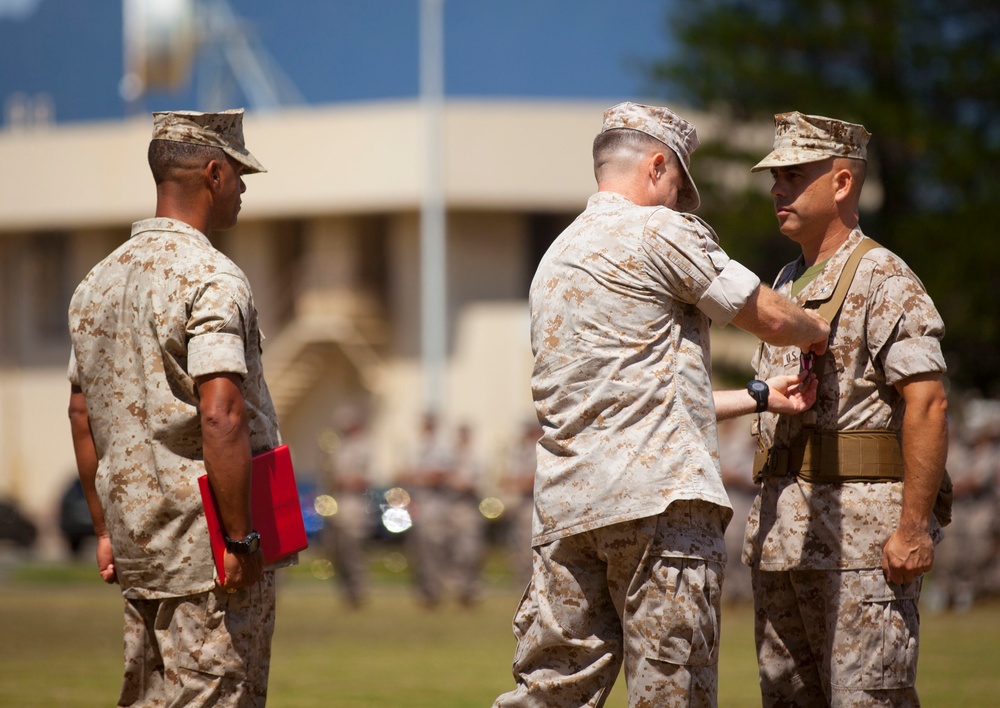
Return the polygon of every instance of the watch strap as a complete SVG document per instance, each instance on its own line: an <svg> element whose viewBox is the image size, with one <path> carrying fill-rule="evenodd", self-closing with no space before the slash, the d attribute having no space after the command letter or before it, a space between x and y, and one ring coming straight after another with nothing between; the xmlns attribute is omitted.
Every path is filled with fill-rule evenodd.
<svg viewBox="0 0 1000 708"><path fill-rule="evenodd" d="M768 407L769 387L766 382L758 379L753 379L747 385L747 390L750 396L755 400L756 404L755 413L761 413L766 411Z"/></svg>
<svg viewBox="0 0 1000 708"><path fill-rule="evenodd" d="M260 541L260 535L258 531L252 530L244 539L232 539L227 536L224 538L226 548L230 553L239 554L253 554L259 549Z"/></svg>

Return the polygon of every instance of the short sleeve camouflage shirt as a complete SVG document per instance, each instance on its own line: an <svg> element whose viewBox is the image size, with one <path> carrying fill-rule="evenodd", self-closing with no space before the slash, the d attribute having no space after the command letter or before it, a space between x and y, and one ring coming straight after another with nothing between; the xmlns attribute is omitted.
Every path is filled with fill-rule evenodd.
<svg viewBox="0 0 1000 708"><path fill-rule="evenodd" d="M242 376L253 454L280 445L275 412L263 377L260 334L250 288L245 275L198 231L177 220L154 218L134 223L131 238L96 266L79 285L70 304L69 319L72 346L68 378L84 392L99 461L97 486L111 538L119 581L126 597L153 598L199 593L214 587L213 563L197 480L204 470L196 377L217 373L234 373Z"/></svg>
<svg viewBox="0 0 1000 708"><path fill-rule="evenodd" d="M895 384L921 373L943 373L946 368L940 344L944 334L944 323L919 279L899 257L884 248L874 248L862 258L839 315L833 322L829 350L821 361L818 397L812 410L798 417L763 413L753 426L761 447L784 446L807 424L822 430L901 430L904 404ZM873 568L880 566L882 547L898 523L902 496L902 482L813 484L793 478L765 477L750 514L743 560L764 570ZM805 307L817 307L832 296L838 278L863 233L856 229L827 263L822 272L793 299ZM754 363L760 379L801 370L799 349L764 345ZM801 258L783 268L774 285L777 291L788 296ZM933 534L940 535L940 529L932 517Z"/></svg>
<svg viewBox="0 0 1000 708"><path fill-rule="evenodd" d="M700 499L729 508L720 474L715 416L710 377L709 325L728 323L759 285L759 278L723 253L712 230L697 217L660 207L640 207L614 192L600 192L589 199L587 209L556 239L540 263L530 290L532 348L535 359L531 388L543 434L538 446L533 544L660 513L675 499Z"/></svg>

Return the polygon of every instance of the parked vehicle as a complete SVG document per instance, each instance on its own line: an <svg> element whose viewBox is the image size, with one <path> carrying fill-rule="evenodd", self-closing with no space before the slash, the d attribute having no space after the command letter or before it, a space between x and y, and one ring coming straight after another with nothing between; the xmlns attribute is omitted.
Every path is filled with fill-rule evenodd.
<svg viewBox="0 0 1000 708"><path fill-rule="evenodd" d="M0 541L10 541L19 548L26 549L33 547L38 535L36 525L22 513L14 502L6 500L0 500Z"/></svg>
<svg viewBox="0 0 1000 708"><path fill-rule="evenodd" d="M61 499L59 519L60 530L74 556L79 555L85 541L95 536L89 510L80 480L75 477L67 487Z"/></svg>

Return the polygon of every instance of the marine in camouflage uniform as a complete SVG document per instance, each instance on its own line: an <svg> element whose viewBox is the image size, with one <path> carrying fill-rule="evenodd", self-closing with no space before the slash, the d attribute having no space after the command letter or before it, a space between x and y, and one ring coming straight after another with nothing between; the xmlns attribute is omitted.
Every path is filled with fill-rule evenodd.
<svg viewBox="0 0 1000 708"><path fill-rule="evenodd" d="M156 113L149 157L157 188L157 217L135 223L129 240L96 266L75 290L68 313L72 347L69 375L71 386L70 417L79 470L98 537L98 568L105 582L119 582L124 600L125 673L119 701L120 706L264 706L275 610L274 568L265 569L255 545L249 510L250 456L281 444L275 414L263 377L260 334L250 286L241 270L208 242L207 232L234 226L245 187L241 175L264 170L243 145L242 110L217 113ZM225 558L226 586L218 585L197 478L207 472L218 497L225 531L233 543Z"/></svg>
<svg viewBox="0 0 1000 708"><path fill-rule="evenodd" d="M452 472L447 482L451 499L449 518L451 528L450 539L450 563L456 595L460 603L466 606L474 605L481 598L481 578L486 549L486 533L485 518L479 508L483 493L485 470L474 445L472 427L465 423L457 428L454 447Z"/></svg>
<svg viewBox="0 0 1000 708"><path fill-rule="evenodd" d="M364 420L357 413L349 413L343 425L337 447L331 454L333 469L329 483L337 504L337 513L329 519L328 547L337 573L336 579L340 584L347 600L352 607L358 608L368 599L369 587L367 548L372 531L370 520L370 495L373 485L373 443Z"/></svg>
<svg viewBox="0 0 1000 708"><path fill-rule="evenodd" d="M697 209L699 197L687 167L698 140L694 127L667 109L624 102L607 110L593 149L599 191L543 257L530 289L533 395L543 434L538 446L533 533L533 576L514 617L516 689L497 698L495 706L596 706L604 703L623 663L631 706L716 705L720 587L726 558L723 534L731 513L721 479L709 363L709 323L733 323L787 344L826 342L827 326L759 284L758 278L723 252L712 229L683 210ZM763 331L759 312L774 317L781 333Z"/></svg>
<svg viewBox="0 0 1000 708"><path fill-rule="evenodd" d="M918 278L899 257L884 248L874 248L863 255L832 330L828 353L815 362L820 384L814 409L800 416L761 415L754 425L759 442L759 492L750 512L743 559L752 569L756 614L756 640L764 706L903 706L919 704L915 688L919 626L917 610L922 574L929 570L941 528L931 512L942 477L947 446L946 400L941 380L945 365L940 346L945 326ZM869 135L862 126L818 116L777 114L774 149L753 171L770 169L775 181L772 191L781 232L802 246L803 255L780 272L773 287L809 309L829 300L852 252L866 238L858 226L858 201L864 178ZM764 345L755 365L760 377L799 371L803 363L797 350Z"/></svg>
<svg viewBox="0 0 1000 708"><path fill-rule="evenodd" d="M441 602L448 570L452 524L452 497L447 483L454 473L455 461L452 448L439 423L437 414L429 412L422 416L420 435L415 447L408 455L408 466L399 477L400 483L409 490L412 501L411 510L413 525L406 535L406 545L413 567L414 579L419 599L426 608L433 609Z"/></svg>

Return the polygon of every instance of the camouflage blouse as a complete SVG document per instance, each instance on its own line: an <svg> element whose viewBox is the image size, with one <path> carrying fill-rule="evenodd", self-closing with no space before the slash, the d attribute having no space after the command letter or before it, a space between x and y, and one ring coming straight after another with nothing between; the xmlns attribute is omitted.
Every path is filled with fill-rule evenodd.
<svg viewBox="0 0 1000 708"><path fill-rule="evenodd" d="M214 568L197 478L205 472L196 377L218 373L239 373L247 408L252 452L256 454L280 444L275 412L263 377L260 334L250 288L245 275L198 231L177 220L154 218L134 223L131 238L88 273L72 297L69 314L72 351L68 374L71 382L83 388L99 462L96 485L103 506L123 594L132 598L158 598L203 592L214 587Z"/></svg>
<svg viewBox="0 0 1000 708"><path fill-rule="evenodd" d="M904 408L903 400L895 385L914 375L946 371L940 344L945 325L919 279L900 258L885 248L876 248L863 255L838 317L833 321L829 352L821 359L818 398L812 410L798 417L763 413L752 426L762 448L783 447L807 424L822 430L900 430ZM745 562L764 570L811 569L855 569L880 567L882 548L899 521L903 482L813 484L790 477L765 477L750 514L743 554ZM827 263L822 272L793 299L806 307L816 307L830 298L848 258L865 235L856 229ZM759 378L800 371L800 351L794 347L763 346L754 363ZM777 291L788 296L801 258L783 268L774 284ZM932 517L932 533L939 538L940 528Z"/></svg>
<svg viewBox="0 0 1000 708"><path fill-rule="evenodd" d="M534 361L532 388L537 413L544 432L538 446L533 544L538 545L565 536L661 513L673 500L699 499L729 508L729 502L721 481L715 415L710 376L709 325L728 323L759 285L759 278L724 253L710 227L696 217L660 207L639 207L616 193L601 192L591 197L586 209L553 243L540 263L530 290L531 338Z"/></svg>

